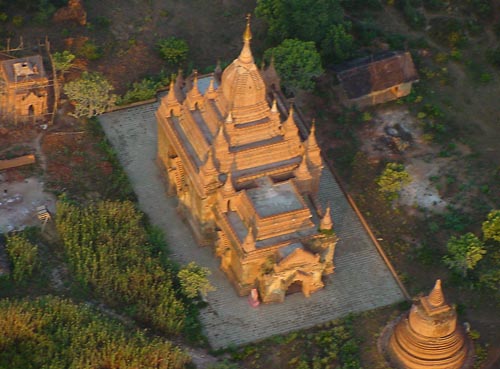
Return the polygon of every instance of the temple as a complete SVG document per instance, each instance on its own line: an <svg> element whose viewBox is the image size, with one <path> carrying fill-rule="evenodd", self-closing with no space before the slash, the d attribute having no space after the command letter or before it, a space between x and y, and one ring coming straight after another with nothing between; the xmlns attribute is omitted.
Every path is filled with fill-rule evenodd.
<svg viewBox="0 0 500 369"><path fill-rule="evenodd" d="M15 59L11 59L0 62L0 115L3 117L8 117L16 121L35 120L41 118L47 113L48 107L48 88L49 82L43 64L42 57L38 55Z"/></svg>
<svg viewBox="0 0 500 369"><path fill-rule="evenodd" d="M303 141L294 120L293 108L283 117L278 110L276 101L268 100L270 88L264 81L265 74L256 67L250 45L252 35L248 20L243 37L243 47L238 57L223 71L220 79L199 80L196 72L185 88L182 76L171 82L169 93L162 99L156 114L158 126L158 162L165 174L169 194L178 196L178 211L186 220L200 244L214 246L216 255L221 258L221 267L240 295L248 295L252 289L257 289L263 302L282 302L287 293L302 291L306 296L324 287L322 276L334 272L333 256L337 239L334 233L329 208L322 210L317 201L319 181L323 165L313 126L310 135Z"/></svg>
<svg viewBox="0 0 500 369"><path fill-rule="evenodd" d="M441 281L437 280L434 288L428 296L423 296L414 303L409 313L405 314L397 323L390 334L386 351L391 362L397 367L403 369L422 369L426 368L443 369L466 369L472 367L472 353L470 340L465 334L462 328L458 325L456 311L445 300L441 286Z"/></svg>

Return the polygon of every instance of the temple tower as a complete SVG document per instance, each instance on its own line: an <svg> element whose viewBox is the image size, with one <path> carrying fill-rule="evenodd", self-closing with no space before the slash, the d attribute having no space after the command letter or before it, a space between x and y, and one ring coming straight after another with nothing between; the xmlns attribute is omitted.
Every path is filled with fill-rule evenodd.
<svg viewBox="0 0 500 369"><path fill-rule="evenodd" d="M457 322L456 310L446 303L439 278L429 296L424 296L415 301L409 313L402 316L389 334L386 351L391 362L397 367L403 369L464 369L471 368L471 342Z"/></svg>
<svg viewBox="0 0 500 369"><path fill-rule="evenodd" d="M291 284L297 284L306 296L323 287L322 276L334 272L333 255L337 239L331 229L327 232L319 225L324 213L315 207L322 166L322 160L313 129L305 142L301 140L292 109L287 119L283 121L275 101L268 100L270 91L254 61L251 48L252 33L248 17L240 55L222 72L219 83L213 76L198 76L196 72L184 82L179 79L171 84L169 93L162 99L156 114L158 126L158 162L168 182L168 193L176 195L179 201L177 209L191 227L198 242L203 245L215 245L215 254L221 258L221 268L227 275L240 295L245 295L257 287L263 302L283 301Z"/></svg>

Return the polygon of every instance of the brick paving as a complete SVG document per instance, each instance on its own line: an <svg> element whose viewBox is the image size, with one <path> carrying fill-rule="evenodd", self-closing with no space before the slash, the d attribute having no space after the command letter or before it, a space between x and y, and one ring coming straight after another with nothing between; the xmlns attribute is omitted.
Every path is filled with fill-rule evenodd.
<svg viewBox="0 0 500 369"><path fill-rule="evenodd" d="M188 227L179 218L176 212L176 199L165 196L165 189L155 162L156 150L156 123L154 113L159 105L154 103L104 114L100 118L105 132L118 154L120 160L131 181L138 198L140 207L150 218L151 222L165 231L172 258L182 263L193 261L212 270L211 283L218 289L208 295L208 307L201 312L201 319L206 334L212 347L216 349L233 345L242 345L272 336L310 327L354 313L372 309L402 301L404 296L380 255L328 169L324 170L321 179L319 198L324 207L328 201L332 206L332 214L336 232L340 238L335 255L336 273L325 278L325 288L306 299L302 294L289 295L283 304L262 305L257 308L250 307L246 298L238 297L230 284L218 267L219 263L209 247L199 247L194 240Z"/></svg>

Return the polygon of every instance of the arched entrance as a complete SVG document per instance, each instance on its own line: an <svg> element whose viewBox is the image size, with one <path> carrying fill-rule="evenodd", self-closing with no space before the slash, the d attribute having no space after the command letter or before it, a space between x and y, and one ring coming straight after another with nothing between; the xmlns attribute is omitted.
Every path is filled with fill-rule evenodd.
<svg viewBox="0 0 500 369"><path fill-rule="evenodd" d="M288 287L286 291L286 295L288 295L299 292L302 292L303 288L303 281L301 280L295 280L295 281L291 283Z"/></svg>

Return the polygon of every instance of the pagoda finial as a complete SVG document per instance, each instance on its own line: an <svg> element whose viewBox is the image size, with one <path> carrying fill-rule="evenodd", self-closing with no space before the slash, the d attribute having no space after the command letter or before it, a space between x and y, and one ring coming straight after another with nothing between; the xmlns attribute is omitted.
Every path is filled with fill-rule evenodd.
<svg viewBox="0 0 500 369"><path fill-rule="evenodd" d="M246 28L244 33L243 36L243 40L244 42L248 42L252 39L251 26L251 15L249 12L246 16L246 20L247 20L246 24Z"/></svg>
<svg viewBox="0 0 500 369"><path fill-rule="evenodd" d="M199 94L198 85L198 73L197 69L194 69L193 72L193 77L192 86L193 84L191 91L192 91L197 94Z"/></svg>
<svg viewBox="0 0 500 369"><path fill-rule="evenodd" d="M273 113L278 113L277 105L277 101L275 97L273 100L272 106L271 109L272 114Z"/></svg>
<svg viewBox="0 0 500 369"><path fill-rule="evenodd" d="M227 195L234 194L235 192L234 185L233 187L232 181L232 177L231 172L228 172L226 178L226 180L224 184L222 189L223 193Z"/></svg>
<svg viewBox="0 0 500 369"><path fill-rule="evenodd" d="M441 280L437 278L435 285L433 289L428 296L427 300L431 306L432 305L434 307L438 307L444 304L445 301L441 285Z"/></svg>
<svg viewBox="0 0 500 369"><path fill-rule="evenodd" d="M314 118L312 121L312 123L310 133L307 139L307 147L308 151L318 151L319 149L319 147L316 140L316 136L315 132L316 128L315 129L316 122Z"/></svg>
<svg viewBox="0 0 500 369"><path fill-rule="evenodd" d="M307 163L305 154L304 153L302 160L297 168L294 172L295 176L300 180L308 179L312 178L309 170L307 166Z"/></svg>
<svg viewBox="0 0 500 369"><path fill-rule="evenodd" d="M212 153L210 149L208 149L206 157L208 157L207 158L203 166L203 170L208 174L214 173L217 172L213 159L213 157Z"/></svg>
<svg viewBox="0 0 500 369"><path fill-rule="evenodd" d="M233 122L232 111L230 110L226 118L225 123L227 123L232 124Z"/></svg>
<svg viewBox="0 0 500 369"><path fill-rule="evenodd" d="M247 14L247 22L245 31L243 35L243 39L244 45L240 54L238 58L239 61L245 64L252 64L254 61L252 53L250 47L250 40L252 39L252 35L250 27L250 14Z"/></svg>
<svg viewBox="0 0 500 369"><path fill-rule="evenodd" d="M243 247L244 251L249 252L255 250L255 238L253 232L253 228L251 225L248 229L248 231L247 235L244 240L242 244L242 249Z"/></svg>
<svg viewBox="0 0 500 369"><path fill-rule="evenodd" d="M333 222L331 218L331 216L330 205L328 204L324 215L320 222L320 230L332 230L333 226Z"/></svg>

